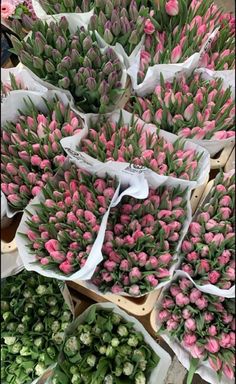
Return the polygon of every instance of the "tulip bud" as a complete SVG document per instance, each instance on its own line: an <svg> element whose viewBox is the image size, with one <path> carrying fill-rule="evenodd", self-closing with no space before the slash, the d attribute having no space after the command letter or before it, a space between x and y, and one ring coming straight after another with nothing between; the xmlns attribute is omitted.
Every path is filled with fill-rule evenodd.
<svg viewBox="0 0 236 384"><path fill-rule="evenodd" d="M11 41L16 54L19 55L23 49L23 46L21 42L13 35L11 35Z"/></svg>
<svg viewBox="0 0 236 384"><path fill-rule="evenodd" d="M139 15L138 8L137 10L137 5L136 1L134 1L132 0L130 4L129 10L129 14L132 21L133 19L134 23L137 19Z"/></svg>
<svg viewBox="0 0 236 384"><path fill-rule="evenodd" d="M191 102L191 105L190 103L186 109L185 108L184 114L184 118L188 121L190 121L193 115L194 111L194 106Z"/></svg>
<svg viewBox="0 0 236 384"><path fill-rule="evenodd" d="M52 52L52 58L55 63L60 63L62 58L62 56L60 52L56 49L53 49Z"/></svg>
<svg viewBox="0 0 236 384"><path fill-rule="evenodd" d="M94 91L95 90L97 86L96 81L94 78L90 77L86 80L86 84L87 88L91 91Z"/></svg>
<svg viewBox="0 0 236 384"><path fill-rule="evenodd" d="M27 52L25 51L21 51L19 55L20 59L21 62L27 66L29 66L29 68L32 64L32 59L31 55Z"/></svg>
<svg viewBox="0 0 236 384"><path fill-rule="evenodd" d="M112 14L112 12L114 8L112 2L110 0L106 0L105 5L106 3L105 8L105 14L108 15L106 16L110 18Z"/></svg>
<svg viewBox="0 0 236 384"><path fill-rule="evenodd" d="M92 63L95 59L96 61L96 59L98 55L94 48L90 48L88 52L87 51L87 56L91 61Z"/></svg>
<svg viewBox="0 0 236 384"><path fill-rule="evenodd" d="M34 68L39 69L43 69L44 67L44 62L41 58L34 56L32 60L33 66Z"/></svg>
<svg viewBox="0 0 236 384"><path fill-rule="evenodd" d="M109 97L107 95L103 95L100 100L102 106L103 105L108 105L109 103Z"/></svg>
<svg viewBox="0 0 236 384"><path fill-rule="evenodd" d="M65 70L69 70L71 67L71 58L68 56L66 56L62 59L61 64L62 68L67 69Z"/></svg>
<svg viewBox="0 0 236 384"><path fill-rule="evenodd" d="M105 95L107 94L109 90L109 86L107 82L105 81L107 80L103 80L100 84L98 90L101 95Z"/></svg>
<svg viewBox="0 0 236 384"><path fill-rule="evenodd" d="M48 73L52 73L56 71L54 70L56 70L54 65L50 60L46 60L45 62L45 66L46 70Z"/></svg>
<svg viewBox="0 0 236 384"><path fill-rule="evenodd" d="M171 63L176 63L180 60L182 53L182 49L180 45L178 45L172 50L171 55Z"/></svg>
<svg viewBox="0 0 236 384"><path fill-rule="evenodd" d="M89 23L89 28L92 30L97 30L98 28L98 16L95 14L91 16Z"/></svg>
<svg viewBox="0 0 236 384"><path fill-rule="evenodd" d="M35 22L32 19L32 18L27 15L23 12L22 16L21 17L22 25L26 30L31 31L33 28Z"/></svg>
<svg viewBox="0 0 236 384"><path fill-rule="evenodd" d="M45 45L44 46L44 50L45 54L47 57L51 57L52 55L53 48L49 45L47 44Z"/></svg>
<svg viewBox="0 0 236 384"><path fill-rule="evenodd" d="M114 70L113 72L109 74L108 79L108 83L110 87L113 87L118 80L118 77L116 72Z"/></svg>
<svg viewBox="0 0 236 384"><path fill-rule="evenodd" d="M137 45L139 41L139 37L136 30L132 31L132 32L129 39L129 43L132 45Z"/></svg>
<svg viewBox="0 0 236 384"><path fill-rule="evenodd" d="M55 45L58 50L59 50L62 54L67 47L67 44L65 39L63 38L65 37L59 36L56 41Z"/></svg>
<svg viewBox="0 0 236 384"><path fill-rule="evenodd" d="M77 49L72 49L71 52L71 56L70 54L71 60L71 64L73 64L74 65L79 63L80 61L80 55Z"/></svg>
<svg viewBox="0 0 236 384"><path fill-rule="evenodd" d="M69 24L66 17L64 15L59 21L59 28L64 31L64 32L68 30L69 26Z"/></svg>
<svg viewBox="0 0 236 384"><path fill-rule="evenodd" d="M113 70L113 65L111 61L108 61L105 65L103 69L103 73L107 75L109 75Z"/></svg>
<svg viewBox="0 0 236 384"><path fill-rule="evenodd" d="M87 68L92 68L93 66L91 61L86 55L83 61L83 66Z"/></svg>
<svg viewBox="0 0 236 384"><path fill-rule="evenodd" d="M121 31L121 26L119 20L115 21L112 25L112 32L114 35L115 36L119 36L119 35Z"/></svg>
<svg viewBox="0 0 236 384"><path fill-rule="evenodd" d="M83 40L82 44L84 53L87 53L92 46L93 42L91 37L89 36L85 36L87 37Z"/></svg>
<svg viewBox="0 0 236 384"><path fill-rule="evenodd" d="M98 20L99 27L100 26L102 27L106 24L107 20L107 19L105 15L101 10L99 13Z"/></svg>
<svg viewBox="0 0 236 384"><path fill-rule="evenodd" d="M105 29L103 37L105 41L109 44L111 44L113 40L113 36L110 30L109 29Z"/></svg>
<svg viewBox="0 0 236 384"><path fill-rule="evenodd" d="M166 13L170 16L174 16L178 15L179 11L179 7L178 0L170 0L166 2L165 7Z"/></svg>
<svg viewBox="0 0 236 384"><path fill-rule="evenodd" d="M70 85L70 81L68 77L64 77L64 78L59 80L58 82L58 86L61 88L66 89L68 89Z"/></svg>
<svg viewBox="0 0 236 384"><path fill-rule="evenodd" d="M64 4L66 8L74 8L75 6L74 0L63 0Z"/></svg>

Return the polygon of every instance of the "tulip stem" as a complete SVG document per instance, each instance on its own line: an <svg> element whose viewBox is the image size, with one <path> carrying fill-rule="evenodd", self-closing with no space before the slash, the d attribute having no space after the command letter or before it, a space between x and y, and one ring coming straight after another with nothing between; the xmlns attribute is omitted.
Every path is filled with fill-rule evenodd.
<svg viewBox="0 0 236 384"><path fill-rule="evenodd" d="M190 366L187 378L187 383L185 384L191 384L193 379L193 377L195 373L199 363L199 359L197 358L192 358L190 362Z"/></svg>

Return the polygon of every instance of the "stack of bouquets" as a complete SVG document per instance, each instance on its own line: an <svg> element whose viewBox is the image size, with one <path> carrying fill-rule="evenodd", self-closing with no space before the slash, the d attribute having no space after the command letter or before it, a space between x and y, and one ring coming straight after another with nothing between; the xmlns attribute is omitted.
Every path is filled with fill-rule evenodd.
<svg viewBox="0 0 236 384"><path fill-rule="evenodd" d="M89 30L97 31L107 44L115 46L117 42L122 46L128 57L139 43L144 33L144 23L148 16L149 10L147 6L148 1L132 0L110 0L106 1L100 0L95 0L95 14L91 18L89 24Z"/></svg>
<svg viewBox="0 0 236 384"><path fill-rule="evenodd" d="M72 320L72 314L63 297L56 280L46 278L36 273L24 271L17 275L9 277L2 283L1 294L1 382L19 384L28 384L33 382L37 378L42 375L49 366L56 363L63 340L65 330Z"/></svg>
<svg viewBox="0 0 236 384"><path fill-rule="evenodd" d="M124 196L119 204L115 207L111 209L107 224L102 251L104 260L99 264L91 281L102 292L111 292L115 294L124 294L134 296L138 296L143 295L154 289L166 284L171 278L176 260L176 252L180 246L182 237L187 229L189 218L189 209L188 205L189 193L186 189L166 185L156 188L150 188L147 199L138 199L128 196Z"/></svg>
<svg viewBox="0 0 236 384"><path fill-rule="evenodd" d="M195 287L191 281L185 278L179 278L178 280L171 283L169 288L163 293L163 297L157 312L157 325L159 328L159 332L163 337L168 336L167 342L173 347L180 358L184 360L184 354L180 352L181 347L188 351L190 355L190 364L189 379L188 383L191 383L190 377L193 375L195 369L203 367L212 368L214 374L209 373L209 369L198 370L199 374L204 376L208 375L207 382L211 376L211 383L217 383L217 375L220 383L223 377L225 382L233 384L235 365L235 299L230 299L202 292ZM179 346L176 346L176 341Z"/></svg>
<svg viewBox="0 0 236 384"><path fill-rule="evenodd" d="M126 73L124 66L114 50L110 48L100 49L96 39L95 35L85 31L84 27L78 28L75 33L71 33L67 18L62 17L59 22L52 21L48 24L39 20L35 24L31 35L25 41L21 41L12 35L11 40L14 48L13 50L19 57L20 61L42 80L47 82L53 85L69 91L74 98L76 106L84 112L103 113L109 109L115 109L116 104L124 91L126 80Z"/></svg>
<svg viewBox="0 0 236 384"><path fill-rule="evenodd" d="M118 185L116 179L108 177L100 178L76 167L74 164L70 164L68 170L62 170L62 174L53 180L48 182L42 190L41 198L32 201L22 219L23 223L18 229L19 237L15 240L19 241L18 247L21 253L21 238L25 238L24 248L27 253L27 259L22 253L23 263L26 259L29 265L34 264L50 274L52 270L59 279L63 279L81 270L86 263L94 243L98 235L103 217L109 206ZM93 266L95 270L96 262L93 258Z"/></svg>
<svg viewBox="0 0 236 384"><path fill-rule="evenodd" d="M211 69L218 70L234 68L235 36L234 37L235 24L235 20L230 13L225 14L216 6L212 0L203 1L199 0L192 0L188 6L184 0L160 0L157 6L153 5L153 9L150 14L150 18L146 20L144 29L145 35L145 43L144 48L141 52L140 65L138 76L138 84L144 81L148 68L158 64L182 63L195 53L200 51L212 33L219 28L215 36L209 51L203 53L200 59L200 66L204 66Z"/></svg>
<svg viewBox="0 0 236 384"><path fill-rule="evenodd" d="M46 100L39 97L41 103L44 101L46 113L42 113L42 108L37 107L30 98L25 99L25 106L23 111L19 111L19 115L14 122L8 121L2 126L1 133L1 189L6 196L8 202L11 208L18 210L24 209L32 197L37 195L45 184L60 168L64 163L66 157L60 144L61 138L79 133L81 129L81 119L76 117L76 115L70 108L69 103L67 106L61 102L57 95L56 97Z"/></svg>
<svg viewBox="0 0 236 384"><path fill-rule="evenodd" d="M27 90L27 87L24 86L20 78L19 77L15 77L13 73L9 73L10 78L10 82L9 83L5 83L1 81L1 101L2 103L3 99L7 97L7 96L11 91L18 90L22 89Z"/></svg>
<svg viewBox="0 0 236 384"><path fill-rule="evenodd" d="M124 123L124 111L121 111L119 120L115 122L115 115L107 116L99 116L94 122L92 118L88 122L88 133L80 142L77 149L93 157L102 162L116 161L123 163L131 163L140 166L144 166L152 170L157 174L177 178L184 180L196 181L199 177L201 172L199 163L204 153L194 148L186 149L184 141L177 138L171 142L159 133L158 129L153 125L148 125L143 121L136 118L130 114L130 123ZM129 115L126 111L125 117Z"/></svg>
<svg viewBox="0 0 236 384"><path fill-rule="evenodd" d="M202 144L204 145L204 140L223 140L235 137L235 105L230 86L226 90L223 86L223 79L217 78L206 81L201 73L195 73L191 76L187 76L175 77L172 83L165 81L162 75L160 77L160 85L156 86L154 92L144 97L133 97L130 107L140 118L148 123L153 123L165 130L173 133L188 139L203 140Z"/></svg>
<svg viewBox="0 0 236 384"><path fill-rule="evenodd" d="M1 3L1 18L7 26L8 25L20 38L24 38L27 32L31 30L34 22L37 18L33 8L31 0L2 0Z"/></svg>
<svg viewBox="0 0 236 384"><path fill-rule="evenodd" d="M53 384L86 383L84 384L98 383L113 384L117 383L138 384L143 384L148 383L153 371L158 369L160 362L160 358L152 348L141 331L136 329L137 325L128 319L122 317L121 311L115 310L106 305L98 307L96 305L92 306L85 314L75 320L68 329L63 346L62 352L59 357L58 363L49 382Z"/></svg>
<svg viewBox="0 0 236 384"><path fill-rule="evenodd" d="M88 12L93 9L94 5L94 1L84 0L61 0L63 1L59 2L56 0L39 0L40 4L47 14L54 15L52 14L69 13L83 13Z"/></svg>
<svg viewBox="0 0 236 384"><path fill-rule="evenodd" d="M212 189L204 204L198 210L189 228L189 230L182 244L182 262L181 269L190 275L195 282L200 285L210 284L221 289L229 290L233 291L233 286L235 283L235 173L230 172L229 174L220 173L216 178Z"/></svg>

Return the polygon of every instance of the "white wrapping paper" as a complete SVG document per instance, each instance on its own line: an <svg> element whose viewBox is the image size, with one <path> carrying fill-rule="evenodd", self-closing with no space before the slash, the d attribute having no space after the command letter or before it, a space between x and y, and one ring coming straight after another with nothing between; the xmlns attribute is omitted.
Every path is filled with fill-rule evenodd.
<svg viewBox="0 0 236 384"><path fill-rule="evenodd" d="M29 228L26 224L26 221L29 216L25 210L16 234L16 243L25 268L28 270L33 270L45 276L54 278L65 281L86 280L90 279L94 273L96 267L103 259L101 249L103 244L107 221L111 207L119 202L123 195L127 193L131 196L139 198L145 198L148 194L148 186L143 177L135 178L127 178L127 176L116 173L109 176L117 176L120 181L129 183L128 188L120 194L120 182L113 197L110 205L106 213L104 214L97 237L95 241L85 264L80 270L68 276L61 274L56 270L44 270L39 264L33 263L37 260L35 256L30 254L27 246L28 241L20 236L19 233L26 233ZM32 200L27 207L27 211L34 212L35 210L33 206L45 200L42 192ZM80 168L84 169L91 173L96 173L98 177L104 177L107 172L103 170L99 172L95 169L91 169L86 163L81 164L81 160L79 163ZM60 179L59 175L56 176ZM77 165L79 164L75 161Z"/></svg>
<svg viewBox="0 0 236 384"><path fill-rule="evenodd" d="M45 20L52 17L58 20L62 17L65 16L67 17L68 15L76 21L77 20L79 20L81 24L85 27L87 27L90 19L93 14L94 14L94 10L89 11L91 12L79 13L62 13L53 15L49 15L45 12L40 3L38 0L32 0L32 5L35 13L37 17L38 18L44 21Z"/></svg>
<svg viewBox="0 0 236 384"><path fill-rule="evenodd" d="M47 113L47 109L45 104L43 100L43 97L50 101L56 96L57 96L64 105L68 105L69 101L67 97L63 92L53 91L47 91L47 93L43 92L42 93L31 91L23 90L21 91L11 92L5 100L2 106L1 111L1 124L2 128L7 121L16 122L16 121L20 114L19 111L20 110L24 111L25 107L24 100L28 100L29 97L36 107L43 113ZM4 193L2 199L2 203L3 208L1 214L1 219L5 215L10 218L11 218L17 213L23 210L17 211L13 209L8 205L7 200Z"/></svg>
<svg viewBox="0 0 236 384"><path fill-rule="evenodd" d="M161 334L162 339L166 342L176 355L181 364L189 371L192 356L188 350L183 347L178 341L173 338L171 338L167 332ZM216 373L211 367L207 359L206 361L200 361L198 367L195 372L197 374L203 379L207 382L211 384L234 384L234 380L231 380L223 374L220 383ZM158 321L157 314L160 310L163 297L164 297L165 291L169 289L171 283L169 283L162 292L158 299L157 304L155 310L156 310L155 317L155 330L157 333L160 328L162 322ZM175 275L173 282L177 277Z"/></svg>
<svg viewBox="0 0 236 384"><path fill-rule="evenodd" d="M207 41L198 53L195 53L182 63L170 64L157 64L151 67L149 67L144 80L141 84L138 84L138 73L140 65L140 57L141 51L139 51L135 59L130 67L127 71L131 79L133 89L135 93L139 96L144 96L148 93L152 93L160 81L160 74L162 73L165 80L171 82L176 75L185 74L190 74L194 69L198 67L201 58L204 53L208 50L210 45L219 30L217 28L209 37Z"/></svg>
<svg viewBox="0 0 236 384"><path fill-rule="evenodd" d="M177 269L175 273L176 278L177 277L186 277L190 280L191 280L194 285L202 292L218 296L220 296L228 298L235 298L235 285L234 285L229 289L222 289L212 284L207 284L203 285L197 284L191 276L187 273L181 270ZM210 199L210 197L212 190L210 190L210 191L204 200L201 204L200 208L196 211L192 220L193 221L194 221L202 207L208 203ZM234 169L224 174L230 177L235 173ZM177 268L178 268L181 263L181 261L179 261ZM212 189L216 188L214 187L214 185Z"/></svg>
<svg viewBox="0 0 236 384"><path fill-rule="evenodd" d="M62 146L69 157L73 158L73 153L83 157L85 159L90 163L92 167L103 167L104 170L117 172L118 171L123 171L129 167L129 163L125 162L121 162L109 161L105 163L95 159L83 152L76 150L76 147L80 145L81 140L87 136L90 125L90 118L93 122L98 120L99 115L93 114L88 114L84 115L80 114L85 119L84 128L77 136L64 138L60 141ZM206 175L210 172L210 157L208 151L198 145L197 145L187 140L184 147L185 150L192 149L196 150L198 154L202 152L204 153L199 162L199 174L196 181L178 179L171 176L167 176L159 175L150 169L143 167L145 170L145 177L150 182L162 183L170 179L175 185L181 185L184 187L189 187L193 189L201 185L205 182ZM168 132L161 130L159 136L164 138L171 143L175 142L178 138L178 136ZM130 123L133 115L123 109L122 111L124 122L126 124ZM115 122L118 122L120 115L120 110L117 110L110 114L106 114ZM156 126L152 124L145 124L144 129L149 129L156 133ZM144 123L142 120L137 118L138 122Z"/></svg>
<svg viewBox="0 0 236 384"><path fill-rule="evenodd" d="M1 251L1 279L17 274L24 269L24 267L21 258L20 258L18 250L15 250L15 251L7 253L2 253Z"/></svg>
<svg viewBox="0 0 236 384"><path fill-rule="evenodd" d="M88 313L92 307L96 306L96 308L102 309L113 310L117 314L121 315L123 319L134 324L134 328L137 332L141 332L143 334L145 342L148 344L159 357L160 359L157 366L153 369L147 384L157 384L157 377L158 379L158 384L164 384L164 381L171 363L171 358L169 354L153 339L145 329L141 323L135 318L129 315L114 304L112 303L101 303L92 305L88 308L67 328L66 335L74 334L78 325L83 323ZM63 352L62 351L59 357L59 362L64 360ZM47 383L51 383L50 378Z"/></svg>
<svg viewBox="0 0 236 384"><path fill-rule="evenodd" d="M47 92L47 88L41 85L32 78L29 72L25 69L24 68L22 64L20 63L16 67L7 69L3 68L1 68L1 82L4 84L2 85L6 84L11 85L10 74L12 74L17 78L19 79L23 87L30 91L43 94ZM24 92L26 90L14 90L10 92L12 93L16 93L16 91L18 96L20 92ZM5 97L2 102L3 104L5 101L8 96Z"/></svg>

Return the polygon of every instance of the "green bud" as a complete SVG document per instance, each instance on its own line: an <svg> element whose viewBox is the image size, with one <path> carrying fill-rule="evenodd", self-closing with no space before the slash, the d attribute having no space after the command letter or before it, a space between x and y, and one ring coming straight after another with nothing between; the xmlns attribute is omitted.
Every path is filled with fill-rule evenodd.
<svg viewBox="0 0 236 384"><path fill-rule="evenodd" d="M38 57L34 56L32 60L33 66L36 69L40 69L42 70L44 66L44 62L43 59L42 59Z"/></svg>
<svg viewBox="0 0 236 384"><path fill-rule="evenodd" d="M113 36L110 30L109 29L105 29L103 37L107 44L112 44L113 38Z"/></svg>
<svg viewBox="0 0 236 384"><path fill-rule="evenodd" d="M16 54L19 55L23 49L23 46L21 42L13 35L11 35L11 41Z"/></svg>
<svg viewBox="0 0 236 384"><path fill-rule="evenodd" d="M60 88L67 89L70 87L70 81L68 77L64 77L64 78L59 80L58 83L58 85Z"/></svg>
<svg viewBox="0 0 236 384"><path fill-rule="evenodd" d="M50 73L54 73L56 69L55 68L54 64L49 60L45 60L45 67L47 72Z"/></svg>

